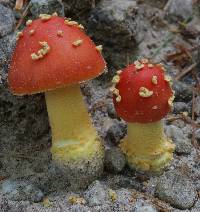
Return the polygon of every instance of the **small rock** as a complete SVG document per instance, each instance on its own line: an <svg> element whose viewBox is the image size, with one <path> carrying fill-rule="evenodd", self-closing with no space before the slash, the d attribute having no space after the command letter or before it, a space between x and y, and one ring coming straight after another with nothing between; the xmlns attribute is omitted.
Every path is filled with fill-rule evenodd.
<svg viewBox="0 0 200 212"><path fill-rule="evenodd" d="M176 114L178 114L182 112L188 111L189 107L188 106L185 102L174 102L173 107L173 112Z"/></svg>
<svg viewBox="0 0 200 212"><path fill-rule="evenodd" d="M185 135L181 129L173 125L169 125L165 127L165 131L167 136L172 139L175 144L176 145L175 150L177 153L182 153L189 154L191 152L191 148L192 148L191 142Z"/></svg>
<svg viewBox="0 0 200 212"><path fill-rule="evenodd" d="M15 24L15 20L13 12L11 9L4 6L0 4L0 38L10 33L14 28Z"/></svg>
<svg viewBox="0 0 200 212"><path fill-rule="evenodd" d="M103 53L105 58L108 63L113 65L113 67L119 68L126 65L127 57L128 52L132 55L137 46L136 42L137 28L136 17L138 8L135 0L123 0L125 1L117 0L113 0L109 1L105 0L102 0L91 12L88 22L87 28L89 33L93 38L98 45L103 44ZM109 78L113 74L113 70L109 68L107 75ZM126 49L126 51L123 50Z"/></svg>
<svg viewBox="0 0 200 212"><path fill-rule="evenodd" d="M143 200L139 200L135 203L135 207L133 211L134 212L157 212L157 210L151 205L147 202L146 202Z"/></svg>
<svg viewBox="0 0 200 212"><path fill-rule="evenodd" d="M189 102L192 98L192 87L180 81L174 81L173 86L173 88L175 92L175 101L184 102Z"/></svg>
<svg viewBox="0 0 200 212"><path fill-rule="evenodd" d="M57 12L59 16L64 16L64 7L61 1L59 0L31 0L30 9L31 12L34 18L38 18L40 14L46 14L44 13L53 14L55 12Z"/></svg>
<svg viewBox="0 0 200 212"><path fill-rule="evenodd" d="M179 20L183 20L181 21L187 20L193 16L193 1L191 0L169 0L164 10L166 11L167 18L168 17L172 20L176 21Z"/></svg>
<svg viewBox="0 0 200 212"><path fill-rule="evenodd" d="M64 7L65 13L67 16L75 18L79 20L82 18L83 19L84 19L86 15L87 17L89 13L91 9L92 9L97 5L100 0L90 1L92 0L72 0L74 1L68 0L63 0Z"/></svg>
<svg viewBox="0 0 200 212"><path fill-rule="evenodd" d="M87 201L89 206L96 206L100 205L105 204L105 202L108 198L108 193L105 186L100 183L100 182L96 180L96 181L93 182L89 187L84 194L84 197Z"/></svg>
<svg viewBox="0 0 200 212"><path fill-rule="evenodd" d="M32 202L39 202L43 199L44 195L41 191L41 190L32 185L27 183L28 182L20 181L14 181L8 180L2 183L2 193L7 195L10 200L19 201L23 201L28 200Z"/></svg>
<svg viewBox="0 0 200 212"><path fill-rule="evenodd" d="M107 170L113 172L117 173L118 172L122 171L122 170L124 167L126 163L126 160L124 155L120 149L116 147L109 149L106 150L105 155L105 165Z"/></svg>
<svg viewBox="0 0 200 212"><path fill-rule="evenodd" d="M125 122L119 121L116 119L109 119L105 120L104 124L104 128L106 133L105 136L105 140L108 142L118 144L123 137L125 136L126 132L126 126Z"/></svg>
<svg viewBox="0 0 200 212"><path fill-rule="evenodd" d="M91 33L95 33L95 35L96 39L100 41L104 41L104 43L108 43L110 45L115 44L118 48L121 47L135 47L134 41L135 27L136 22L135 24L134 18L136 14L136 1L131 0L127 0L122 2L121 0L112 0L110 1L104 0L99 3L99 5L91 12L91 16L89 19L88 28ZM123 33L123 39L120 38Z"/></svg>
<svg viewBox="0 0 200 212"><path fill-rule="evenodd" d="M167 202L173 206L180 209L187 209L191 208L194 204L197 194L196 189L194 185L190 179L182 173L178 172L180 171L173 170L166 173L162 176L160 178L156 186L155 191L155 195L160 199Z"/></svg>

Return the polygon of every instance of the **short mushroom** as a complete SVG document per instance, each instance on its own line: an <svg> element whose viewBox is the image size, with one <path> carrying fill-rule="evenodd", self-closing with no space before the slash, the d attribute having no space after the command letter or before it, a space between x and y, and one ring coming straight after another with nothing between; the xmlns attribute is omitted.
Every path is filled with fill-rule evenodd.
<svg viewBox="0 0 200 212"><path fill-rule="evenodd" d="M96 77L105 71L105 62L101 54L101 46L96 46L88 36L83 31L83 26L74 21L65 18L59 17L55 14L52 15L42 14L39 19L33 21L29 19L26 24L27 25L23 31L18 33L18 41L11 61L8 79L11 92L16 95L27 95L45 92L46 101L52 135L52 145L51 150L53 161L64 169L68 170L69 177L74 178L92 178L101 174L103 163L104 151L95 129L92 124L81 94L79 83Z"/></svg>
<svg viewBox="0 0 200 212"><path fill-rule="evenodd" d="M146 59L136 61L127 67L122 71L118 71L116 76L113 79L114 86L110 89L113 93L113 100L116 112L123 119L128 122L127 135L126 137L120 145L127 158L128 163L130 167L140 171L145 171L154 173L158 173L168 166L173 157L174 144L164 135L162 120L161 120L170 110L174 97L174 93L170 85L170 78L165 75L164 68L161 64L152 64Z"/></svg>

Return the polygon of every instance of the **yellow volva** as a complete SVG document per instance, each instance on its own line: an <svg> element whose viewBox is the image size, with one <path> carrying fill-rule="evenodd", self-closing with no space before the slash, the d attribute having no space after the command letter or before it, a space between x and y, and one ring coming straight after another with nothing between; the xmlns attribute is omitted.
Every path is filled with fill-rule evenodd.
<svg viewBox="0 0 200 212"><path fill-rule="evenodd" d="M133 168L140 170L147 171L158 172L168 166L172 159L175 146L164 134L162 123L162 121L151 123L146 124L134 123L128 123L127 136L121 144L120 146L123 152L126 154L129 165Z"/></svg>

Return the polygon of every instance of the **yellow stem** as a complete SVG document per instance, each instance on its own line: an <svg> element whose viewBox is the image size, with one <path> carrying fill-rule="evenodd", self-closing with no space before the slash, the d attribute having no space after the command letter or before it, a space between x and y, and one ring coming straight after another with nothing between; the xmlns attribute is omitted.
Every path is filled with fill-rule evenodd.
<svg viewBox="0 0 200 212"><path fill-rule="evenodd" d="M147 171L158 172L167 166L172 159L172 153L174 149L174 146L169 139L168 140L164 134L162 121L158 122L150 123L146 124L134 123L128 123L128 127L127 136L124 140L121 145L122 150L126 154L129 165L134 168L143 171Z"/></svg>
<svg viewBox="0 0 200 212"><path fill-rule="evenodd" d="M51 149L53 160L59 161L66 162L66 163L70 160L86 159L93 155L101 145L97 138L97 134L95 129L92 125L89 115L87 111L86 106L83 101L83 98L80 91L79 85L74 85L63 88L60 88L53 91L49 91L45 93L48 112L52 135L52 147Z"/></svg>

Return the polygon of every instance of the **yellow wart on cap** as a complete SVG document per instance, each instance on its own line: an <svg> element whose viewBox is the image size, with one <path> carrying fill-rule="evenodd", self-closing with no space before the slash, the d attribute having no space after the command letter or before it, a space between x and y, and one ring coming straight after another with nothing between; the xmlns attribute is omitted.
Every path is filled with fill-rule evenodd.
<svg viewBox="0 0 200 212"><path fill-rule="evenodd" d="M144 67L144 64L140 63L138 60L134 62L135 68L138 70Z"/></svg>
<svg viewBox="0 0 200 212"><path fill-rule="evenodd" d="M29 31L29 34L32 35L35 33L35 29L34 31L33 29Z"/></svg>
<svg viewBox="0 0 200 212"><path fill-rule="evenodd" d="M120 102L121 100L121 96L119 94L116 98L116 102Z"/></svg>
<svg viewBox="0 0 200 212"><path fill-rule="evenodd" d="M80 25L75 21L70 21L70 19L66 19L64 22L64 24L71 26Z"/></svg>
<svg viewBox="0 0 200 212"><path fill-rule="evenodd" d="M96 45L96 50L100 52L101 53L103 49L103 46L102 45L98 45L97 47Z"/></svg>
<svg viewBox="0 0 200 212"><path fill-rule="evenodd" d="M119 75L122 73L122 70L119 70L116 72L118 76Z"/></svg>
<svg viewBox="0 0 200 212"><path fill-rule="evenodd" d="M32 20L28 20L27 22L26 20L26 26L30 26L32 24Z"/></svg>
<svg viewBox="0 0 200 212"><path fill-rule="evenodd" d="M46 21L50 20L52 16L48 14L40 14L39 17L42 21Z"/></svg>
<svg viewBox="0 0 200 212"><path fill-rule="evenodd" d="M149 60L145 58L143 59L140 60L140 61L145 64L149 62Z"/></svg>
<svg viewBox="0 0 200 212"><path fill-rule="evenodd" d="M59 13L55 12L51 15L54 17L58 16L58 14Z"/></svg>
<svg viewBox="0 0 200 212"><path fill-rule="evenodd" d="M118 88L117 90L114 86L110 88L110 90L116 97L116 102L120 102L121 101L121 97L119 93L119 92Z"/></svg>
<svg viewBox="0 0 200 212"><path fill-rule="evenodd" d="M84 30L84 26L81 24L79 24L78 27L79 28L83 30Z"/></svg>
<svg viewBox="0 0 200 212"><path fill-rule="evenodd" d="M173 102L175 98L174 92L174 90L172 95L168 100L168 104L169 106L173 106Z"/></svg>
<svg viewBox="0 0 200 212"><path fill-rule="evenodd" d="M83 40L79 40L81 39L74 41L72 44L77 47L78 46L80 46L83 42Z"/></svg>
<svg viewBox="0 0 200 212"><path fill-rule="evenodd" d="M63 31L62 30L58 30L57 33L58 36L62 37L63 35Z"/></svg>
<svg viewBox="0 0 200 212"><path fill-rule="evenodd" d="M154 65L152 64L148 64L149 69L150 68L154 67Z"/></svg>
<svg viewBox="0 0 200 212"><path fill-rule="evenodd" d="M153 109L158 109L158 106L156 105L151 108Z"/></svg>
<svg viewBox="0 0 200 212"><path fill-rule="evenodd" d="M17 32L16 38L17 40L21 37L23 36L23 32Z"/></svg>
<svg viewBox="0 0 200 212"><path fill-rule="evenodd" d="M116 84L119 83L120 79L120 76L119 75L115 75L112 80L112 83Z"/></svg>
<svg viewBox="0 0 200 212"><path fill-rule="evenodd" d="M141 87L139 90L139 95L142 97L149 97L153 95L153 91L151 91L144 87Z"/></svg>
<svg viewBox="0 0 200 212"><path fill-rule="evenodd" d="M44 42L39 42L39 43L42 47L43 48L39 49L37 53L32 53L31 56L32 60L37 60L42 58L50 51L50 47L46 41L42 41Z"/></svg>
<svg viewBox="0 0 200 212"><path fill-rule="evenodd" d="M158 76L154 75L152 77L152 83L156 85L158 82L157 81L157 77Z"/></svg>
<svg viewBox="0 0 200 212"><path fill-rule="evenodd" d="M172 85L172 78L170 76L166 75L164 76L164 80L168 82L171 87Z"/></svg>

